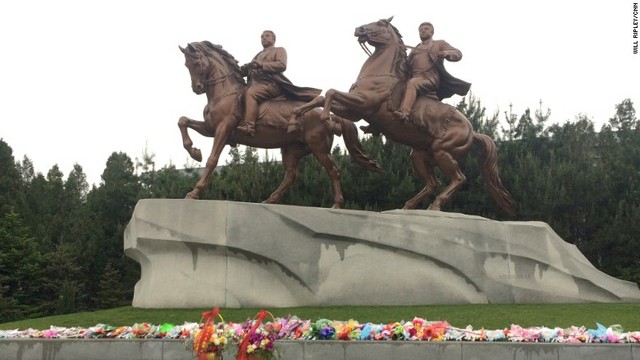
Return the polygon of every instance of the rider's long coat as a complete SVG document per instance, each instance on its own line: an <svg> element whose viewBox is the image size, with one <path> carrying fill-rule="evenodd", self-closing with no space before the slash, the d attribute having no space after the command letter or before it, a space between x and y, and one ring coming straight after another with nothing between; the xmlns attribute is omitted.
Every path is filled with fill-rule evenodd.
<svg viewBox="0 0 640 360"><path fill-rule="evenodd" d="M448 73L444 67L444 62L442 58L438 58L437 54L446 50L452 53L451 61L458 61L462 56L461 52L443 40L431 40L426 43L419 43L409 55L408 60L412 67L414 77L419 76L427 78L432 77L436 79L429 79L428 83L437 82L433 84L437 89L437 94L440 100L450 97L455 94L463 96L467 94L470 88L471 84L455 77ZM427 56L429 61L422 61L413 58Z"/></svg>
<svg viewBox="0 0 640 360"><path fill-rule="evenodd" d="M306 102L310 101L319 95L322 90L308 87L300 87L293 84L283 73L286 69L287 63L287 54L285 48L279 47L271 46L258 53L252 60L261 64L262 69L250 69L247 74L249 87L253 83L264 83L275 82L282 90L286 98L296 100L301 100Z"/></svg>

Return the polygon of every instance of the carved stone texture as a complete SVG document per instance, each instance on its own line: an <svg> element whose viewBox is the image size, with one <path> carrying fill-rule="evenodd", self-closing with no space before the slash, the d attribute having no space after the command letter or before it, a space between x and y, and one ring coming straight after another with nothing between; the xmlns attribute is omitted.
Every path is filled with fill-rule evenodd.
<svg viewBox="0 0 640 360"><path fill-rule="evenodd" d="M142 275L135 288L133 306L145 308L240 307L281 307L327 305L405 305L483 303L505 303L640 302L638 285L608 276L591 265L575 246L564 241L546 224L541 222L500 222L476 216L427 210L396 210L379 213L375 212L221 201L201 201L150 199L139 201L125 232L124 247L126 255L141 263Z"/></svg>

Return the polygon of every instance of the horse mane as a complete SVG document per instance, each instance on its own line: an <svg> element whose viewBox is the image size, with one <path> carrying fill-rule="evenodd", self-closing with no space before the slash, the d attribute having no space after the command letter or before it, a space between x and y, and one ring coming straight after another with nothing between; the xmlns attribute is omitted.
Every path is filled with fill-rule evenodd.
<svg viewBox="0 0 640 360"><path fill-rule="evenodd" d="M237 60L227 51L220 45L214 44L207 40L202 41L189 44L198 50L206 56L210 57L217 53L221 56L223 60L229 67L233 72L233 76L236 80L240 82L245 83L243 76L241 75L241 71Z"/></svg>
<svg viewBox="0 0 640 360"><path fill-rule="evenodd" d="M402 39L402 36L399 30L387 19L382 19L379 21L386 24L393 30L397 37L400 46L398 50L398 56L395 65L399 75L405 80L408 80L411 72L410 67L408 61L408 56L406 52L406 47Z"/></svg>

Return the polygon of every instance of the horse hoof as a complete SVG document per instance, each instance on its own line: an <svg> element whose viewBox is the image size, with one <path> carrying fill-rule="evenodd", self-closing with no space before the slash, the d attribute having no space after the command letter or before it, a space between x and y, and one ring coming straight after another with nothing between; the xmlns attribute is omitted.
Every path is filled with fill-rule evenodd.
<svg viewBox="0 0 640 360"><path fill-rule="evenodd" d="M185 197L185 199L189 199L194 200L200 199L198 198L200 197L193 192L189 192Z"/></svg>
<svg viewBox="0 0 640 360"><path fill-rule="evenodd" d="M202 160L202 154L199 148L193 148L193 150L191 154L191 157L198 162L201 162Z"/></svg>

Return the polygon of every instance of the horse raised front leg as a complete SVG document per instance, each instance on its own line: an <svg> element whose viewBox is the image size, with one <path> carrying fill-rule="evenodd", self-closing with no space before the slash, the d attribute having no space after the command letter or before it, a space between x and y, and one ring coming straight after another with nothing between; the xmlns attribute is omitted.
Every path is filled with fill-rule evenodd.
<svg viewBox="0 0 640 360"><path fill-rule="evenodd" d="M212 137L214 135L206 127L206 123L203 121L196 121L188 118L188 117L183 116L179 118L178 125L182 136L183 146L194 160L201 162L202 160L202 154L200 149L193 147L193 142L190 137L188 133L188 127L193 129L204 136Z"/></svg>
<svg viewBox="0 0 640 360"><path fill-rule="evenodd" d="M329 119L333 101L335 96L338 91L334 89L330 89L326 91L325 96L323 107L320 117L321 120L327 120Z"/></svg>
<svg viewBox="0 0 640 360"><path fill-rule="evenodd" d="M359 120L363 114L378 106L381 100L381 96L371 93L360 92L348 93L338 91L333 89L326 90L324 106L321 115L321 119L325 120L329 119L330 113L334 107L338 109L333 112L342 116L346 116L353 121ZM341 115L344 113L348 113L350 115Z"/></svg>
<svg viewBox="0 0 640 360"><path fill-rule="evenodd" d="M317 107L321 107L325 99L323 96L319 96L307 103L293 109L289 119L287 131L289 133L293 132L299 129L299 123L298 119L307 112Z"/></svg>
<svg viewBox="0 0 640 360"><path fill-rule="evenodd" d="M218 163L221 153L225 146L231 131L231 128L226 123L222 123L215 132L217 136L214 140L211 154L207 160L205 169L203 174L192 191L187 194L185 198L190 199L198 199L203 189L205 189L209 182L210 177Z"/></svg>

